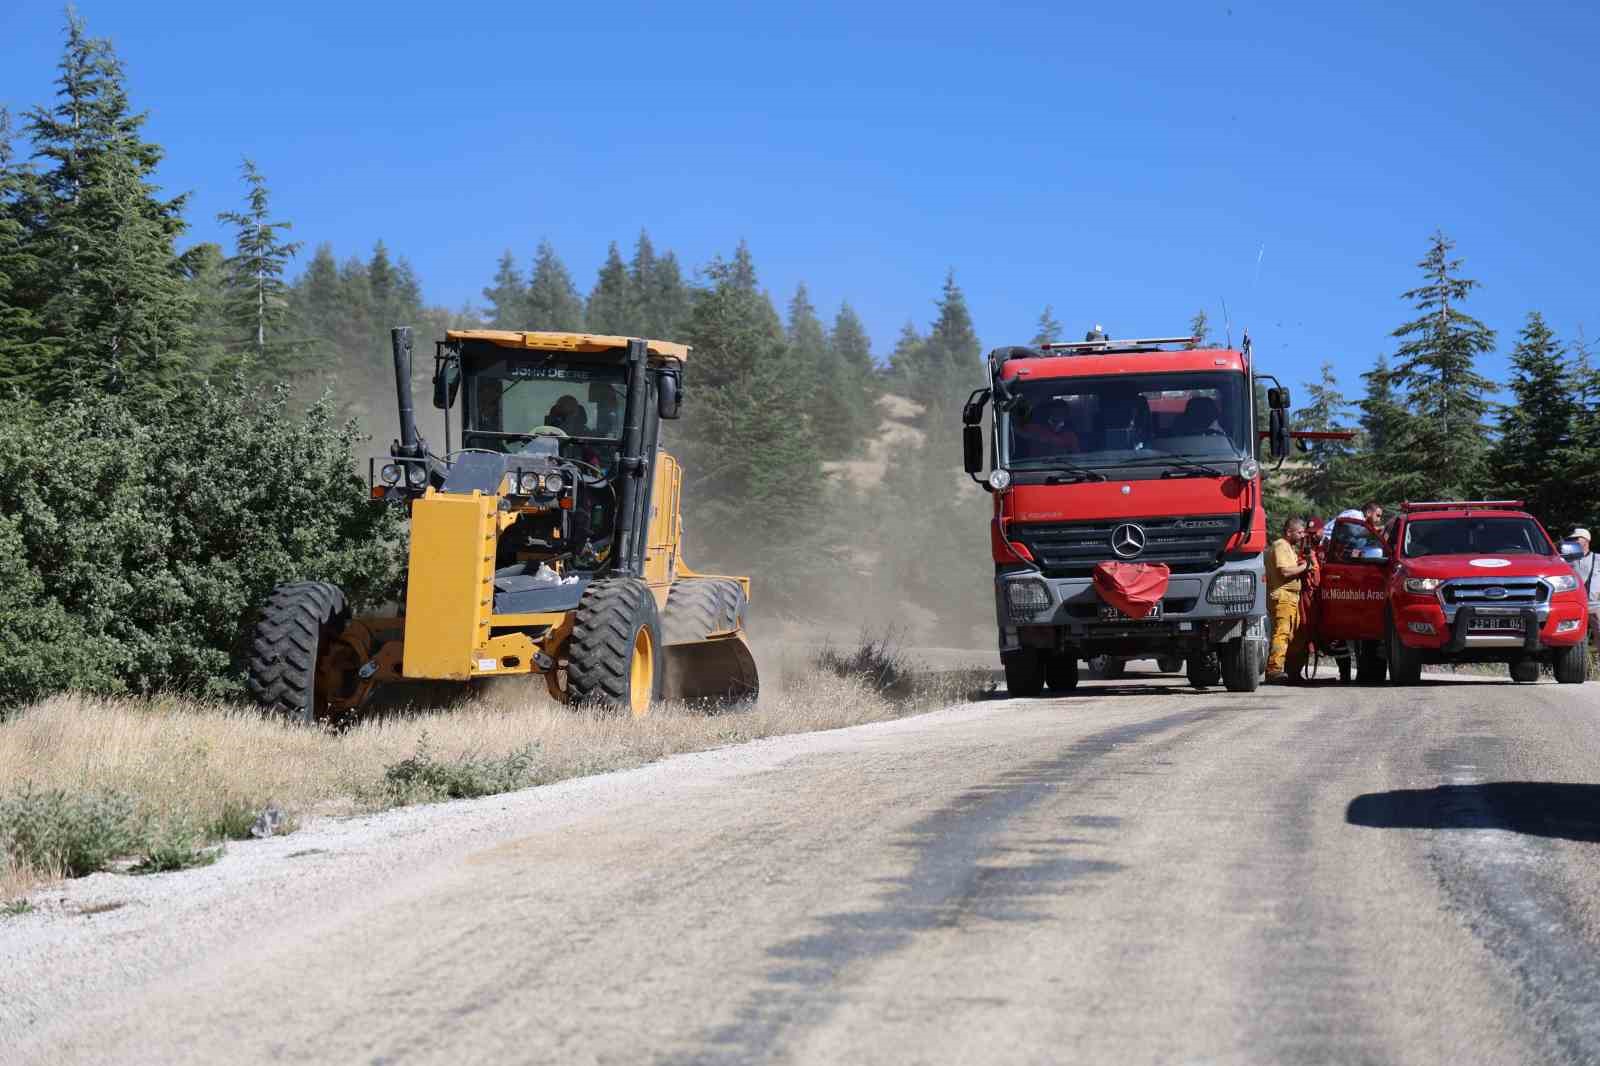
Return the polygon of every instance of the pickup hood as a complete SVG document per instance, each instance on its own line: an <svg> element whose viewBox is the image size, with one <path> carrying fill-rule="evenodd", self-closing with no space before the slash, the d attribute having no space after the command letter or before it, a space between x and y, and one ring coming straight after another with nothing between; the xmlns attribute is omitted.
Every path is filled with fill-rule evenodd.
<svg viewBox="0 0 1600 1066"><path fill-rule="evenodd" d="M1001 499L1002 514L1011 521L1022 523L1198 515L1226 515L1237 518L1244 506L1248 483L1233 475L1218 479L1206 477L1088 482L1054 485L1014 485ZM1250 502L1254 502L1254 491L1249 492Z"/></svg>
<svg viewBox="0 0 1600 1066"><path fill-rule="evenodd" d="M1470 577L1477 578L1525 578L1551 576L1572 573L1570 568L1560 557L1517 554L1502 555L1482 554L1450 554L1417 558L1403 558L1401 564L1407 576L1444 579Z"/></svg>

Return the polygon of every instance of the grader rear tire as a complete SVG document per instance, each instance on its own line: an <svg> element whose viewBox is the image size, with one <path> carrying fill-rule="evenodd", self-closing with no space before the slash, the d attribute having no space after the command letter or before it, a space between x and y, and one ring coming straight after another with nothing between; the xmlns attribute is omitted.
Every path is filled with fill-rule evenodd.
<svg viewBox="0 0 1600 1066"><path fill-rule="evenodd" d="M567 689L569 704L624 710L636 718L647 716L660 695L663 674L661 630L654 598L645 582L630 577L591 582L580 599L568 648Z"/></svg>
<svg viewBox="0 0 1600 1066"><path fill-rule="evenodd" d="M246 681L247 689L265 711L309 726L329 716L326 682L319 684L318 671L319 657L326 655L349 621L350 613L344 594L336 586L321 582L298 582L277 587L270 596L253 633Z"/></svg>

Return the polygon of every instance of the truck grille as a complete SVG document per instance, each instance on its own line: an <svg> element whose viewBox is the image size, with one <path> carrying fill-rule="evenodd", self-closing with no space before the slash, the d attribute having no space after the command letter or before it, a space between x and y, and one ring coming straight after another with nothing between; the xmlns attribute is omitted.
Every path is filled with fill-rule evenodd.
<svg viewBox="0 0 1600 1066"><path fill-rule="evenodd" d="M1026 545L1046 574L1055 577L1088 576L1099 562L1164 563L1175 573L1203 573L1214 569L1226 541L1239 530L1239 516L1231 514L1128 519L1057 523L1013 523L1008 530L1010 538ZM1125 526L1133 526L1135 536L1143 535L1143 550L1129 555L1113 550L1113 537ZM1124 552L1129 545L1123 538Z"/></svg>
<svg viewBox="0 0 1600 1066"><path fill-rule="evenodd" d="M1540 580L1519 578L1500 581L1473 579L1469 582L1446 582L1442 589L1444 603L1449 606L1470 605L1488 607L1522 607L1538 605L1548 601L1549 587Z"/></svg>

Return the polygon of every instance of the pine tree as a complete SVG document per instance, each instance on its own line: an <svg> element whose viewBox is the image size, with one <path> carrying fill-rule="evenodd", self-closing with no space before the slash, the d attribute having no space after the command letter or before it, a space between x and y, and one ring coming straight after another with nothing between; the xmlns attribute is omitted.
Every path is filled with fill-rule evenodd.
<svg viewBox="0 0 1600 1066"><path fill-rule="evenodd" d="M1209 318L1207 313L1203 308L1198 310L1191 319L1189 330L1193 339L1189 345L1190 349L1211 347L1214 342L1210 334Z"/></svg>
<svg viewBox="0 0 1600 1066"><path fill-rule="evenodd" d="M180 258L186 283L190 291L192 312L191 327L195 363L207 376L216 377L224 373L230 360L230 348L237 340L237 330L232 328L227 305L227 285L226 256L220 245L212 242L202 242L186 250Z"/></svg>
<svg viewBox="0 0 1600 1066"><path fill-rule="evenodd" d="M233 225L236 231L235 254L225 261L226 314L233 327L235 345L250 357L253 375L272 381L287 381L299 369L306 346L303 338L289 335L290 310L284 274L289 260L298 253L302 243L283 241L281 232L292 227L287 221L270 221L270 196L264 177L251 159L245 158L241 167L247 187L247 210L220 213L217 220Z"/></svg>
<svg viewBox="0 0 1600 1066"><path fill-rule="evenodd" d="M55 348L44 334L37 310L43 303L46 267L39 254L39 244L35 237L40 191L36 173L15 160L10 114L0 107L0 390L26 386L29 369L49 362Z"/></svg>
<svg viewBox="0 0 1600 1066"><path fill-rule="evenodd" d="M630 336L638 334L639 310L632 282L615 242L608 247L608 255L600 270L586 307L587 329L598 334Z"/></svg>
<svg viewBox="0 0 1600 1066"><path fill-rule="evenodd" d="M1476 357L1494 350L1494 332L1459 308L1477 283L1460 276L1461 260L1450 258L1454 244L1441 232L1434 232L1428 253L1418 265L1424 273L1424 284L1403 294L1422 314L1396 329L1393 335L1401 340L1391 378L1393 386L1405 396L1407 449L1388 455L1402 481L1444 498L1462 498L1482 488L1488 444L1484 421L1493 384L1475 370Z"/></svg>
<svg viewBox="0 0 1600 1066"><path fill-rule="evenodd" d="M1352 473L1349 464L1356 449L1347 440L1311 441L1296 469L1287 480L1293 490L1321 509L1338 509L1351 486ZM1320 380L1307 387L1308 401L1296 412L1299 429L1322 432L1341 432L1350 430L1349 417L1350 404L1340 392L1331 362L1323 362L1320 371Z"/></svg>
<svg viewBox="0 0 1600 1066"><path fill-rule="evenodd" d="M1570 513L1575 523L1590 528L1600 524L1600 464L1595 461L1600 454L1600 367L1594 358L1590 343L1580 328L1571 345L1576 357L1571 373L1576 386L1571 391L1575 407L1572 441L1557 463L1561 480L1568 488Z"/></svg>
<svg viewBox="0 0 1600 1066"><path fill-rule="evenodd" d="M686 326L692 305L692 292L685 282L676 256L670 250L657 258L653 269L645 280L643 291L648 310L651 336L670 340L679 336Z"/></svg>
<svg viewBox="0 0 1600 1066"><path fill-rule="evenodd" d="M526 329L556 331L579 331L584 329L584 304L567 270L548 241L541 241L536 252L534 269L525 300ZM509 266L509 254L503 266Z"/></svg>
<svg viewBox="0 0 1600 1066"><path fill-rule="evenodd" d="M32 237L39 249L41 306L36 309L42 333L51 342L40 360L19 370L18 383L44 401L102 391L130 394L138 402L158 402L172 395L195 372L190 363L190 297L173 243L185 228L181 215L185 197L160 200L151 179L163 152L140 136L146 116L132 112L125 90L123 67L107 41L88 37L82 19L69 10L66 49L60 64L56 105L30 109L25 130L37 157L45 161Z"/></svg>
<svg viewBox="0 0 1600 1066"><path fill-rule="evenodd" d="M1063 328L1060 322L1055 319L1052 306L1047 304L1042 311L1036 326L1036 331L1030 343L1036 347L1049 343L1057 342L1061 339Z"/></svg>
<svg viewBox="0 0 1600 1066"><path fill-rule="evenodd" d="M1515 401L1502 408L1499 424L1499 438L1488 460L1497 496L1523 499L1530 510L1552 527L1575 523L1585 516L1573 507L1576 501L1564 468L1572 453L1581 395L1575 388L1565 365L1566 353L1538 311L1530 313L1511 358L1513 373L1509 386Z"/></svg>
<svg viewBox="0 0 1600 1066"><path fill-rule="evenodd" d="M860 318L848 302L843 302L837 314L829 338L829 344L840 357L858 376L863 382L870 381L875 374L876 366L871 351L870 339Z"/></svg>
<svg viewBox="0 0 1600 1066"><path fill-rule="evenodd" d="M1372 369L1364 373L1365 393L1359 404L1360 446L1351 463L1350 496L1395 505L1407 498L1421 498L1427 491L1417 477L1395 462L1395 457L1411 447L1411 417L1401 404L1393 384L1393 374L1386 356L1378 355Z"/></svg>

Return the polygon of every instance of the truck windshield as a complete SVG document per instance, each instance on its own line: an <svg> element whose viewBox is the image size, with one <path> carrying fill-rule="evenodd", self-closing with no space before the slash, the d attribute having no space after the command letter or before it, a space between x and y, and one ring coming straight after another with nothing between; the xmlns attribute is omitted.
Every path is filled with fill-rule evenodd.
<svg viewBox="0 0 1600 1066"><path fill-rule="evenodd" d="M1004 418L1011 465L1048 467L1055 460L1083 466L1105 465L1170 457L1234 459L1251 455L1247 378L1240 373L1192 372L1098 377L1021 380L1011 383L1015 400Z"/></svg>
<svg viewBox="0 0 1600 1066"><path fill-rule="evenodd" d="M1409 558L1453 554L1503 555L1508 554L1551 555L1552 549L1541 528L1532 519L1512 517L1414 519L1406 524L1403 552Z"/></svg>
<svg viewBox="0 0 1600 1066"><path fill-rule="evenodd" d="M518 436L536 434L596 441L621 441L627 394L626 369L619 365L581 365L545 363L514 357L467 361L467 425L463 440L468 446L514 451L524 443Z"/></svg>

